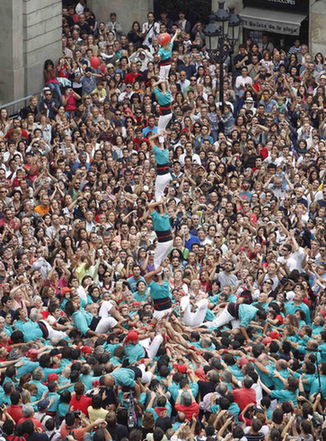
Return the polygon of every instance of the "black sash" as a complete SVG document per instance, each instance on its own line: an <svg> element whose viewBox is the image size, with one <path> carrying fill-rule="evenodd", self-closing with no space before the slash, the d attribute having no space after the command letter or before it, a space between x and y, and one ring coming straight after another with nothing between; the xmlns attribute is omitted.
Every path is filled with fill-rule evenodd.
<svg viewBox="0 0 326 441"><path fill-rule="evenodd" d="M47 339L49 334L48 331L47 327L46 326L43 322L39 321L38 324L42 332L44 340L45 339Z"/></svg>
<svg viewBox="0 0 326 441"><path fill-rule="evenodd" d="M161 243L167 242L171 240L173 240L171 232L171 230L166 230L168 231L155 231L157 235L158 238L158 242Z"/></svg>
<svg viewBox="0 0 326 441"><path fill-rule="evenodd" d="M164 175L170 172L170 168L168 163L164 164L157 164L157 175Z"/></svg>
<svg viewBox="0 0 326 441"><path fill-rule="evenodd" d="M95 330L97 326L101 319L101 317L94 317L92 320L92 321L89 327L90 329L91 330L95 332Z"/></svg>
<svg viewBox="0 0 326 441"><path fill-rule="evenodd" d="M168 296L167 298L159 299L153 299L154 305L154 309L157 311L161 311L169 309L172 307L171 299Z"/></svg>
<svg viewBox="0 0 326 441"><path fill-rule="evenodd" d="M236 304L232 302L230 302L227 307L228 312L234 317L237 319L239 318L239 304Z"/></svg>

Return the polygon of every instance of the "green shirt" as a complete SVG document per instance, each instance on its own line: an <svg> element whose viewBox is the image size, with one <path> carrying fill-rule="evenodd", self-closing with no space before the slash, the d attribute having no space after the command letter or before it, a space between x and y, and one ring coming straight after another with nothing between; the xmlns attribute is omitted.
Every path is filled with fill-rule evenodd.
<svg viewBox="0 0 326 441"><path fill-rule="evenodd" d="M240 326L241 326L246 328L252 320L256 318L256 316L258 309L253 306L244 304L240 304L239 307L239 314L238 312L240 322Z"/></svg>
<svg viewBox="0 0 326 441"><path fill-rule="evenodd" d="M275 391L271 391L271 398L276 398L281 404L286 401L292 401L295 407L296 407L297 403L297 392L293 392L286 390L273 390Z"/></svg>
<svg viewBox="0 0 326 441"><path fill-rule="evenodd" d="M78 329L82 334L82 335L86 335L86 334L90 328L89 327L94 317L92 314L86 311L76 311L72 316L73 321Z"/></svg>
<svg viewBox="0 0 326 441"><path fill-rule="evenodd" d="M134 387L136 383L135 380L135 373L131 369L123 368L119 368L110 373L110 374L115 380L115 384L119 386L125 386Z"/></svg>
<svg viewBox="0 0 326 441"><path fill-rule="evenodd" d="M124 351L129 361L130 366L131 365L135 362L141 360L141 359L146 357L146 352L142 345L139 343L135 345L131 344L127 345L124 346Z"/></svg>
<svg viewBox="0 0 326 441"><path fill-rule="evenodd" d="M163 299L168 297L171 298L170 290L169 288L169 284L167 281L163 281L163 285L158 284L152 280L150 284L149 283L150 291L150 295L153 300L159 299Z"/></svg>
<svg viewBox="0 0 326 441"><path fill-rule="evenodd" d="M157 99L159 105L164 106L165 106L171 103L171 92L168 92L167 90L166 94L164 94L157 88L156 87L153 91Z"/></svg>
<svg viewBox="0 0 326 441"><path fill-rule="evenodd" d="M157 164L167 164L169 161L169 149L162 150L160 149L155 145L154 144L153 151L155 158L155 160Z"/></svg>
<svg viewBox="0 0 326 441"><path fill-rule="evenodd" d="M153 226L155 231L170 231L170 222L168 214L166 213L162 216L157 213L155 210L150 214L153 220Z"/></svg>

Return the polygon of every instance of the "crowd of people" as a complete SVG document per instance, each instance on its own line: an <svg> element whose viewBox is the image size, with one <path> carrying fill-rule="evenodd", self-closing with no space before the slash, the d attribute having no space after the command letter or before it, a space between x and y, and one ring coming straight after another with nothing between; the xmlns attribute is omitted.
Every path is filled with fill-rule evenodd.
<svg viewBox="0 0 326 441"><path fill-rule="evenodd" d="M274 46L267 36L238 45L224 63L223 100L220 94L220 65L205 49L204 22L191 23L180 10L176 23L163 11L158 18L149 11L146 23L133 22L130 31L124 29L112 10L108 22L100 21L82 0L63 10L62 57L44 62L45 85L40 102L35 96L16 118L9 118L5 107L0 110L0 361L1 380L0 439L11 441L144 441L232 441L326 440L325 405L326 393L326 189L326 56L311 53L306 43L296 39L287 51Z"/></svg>

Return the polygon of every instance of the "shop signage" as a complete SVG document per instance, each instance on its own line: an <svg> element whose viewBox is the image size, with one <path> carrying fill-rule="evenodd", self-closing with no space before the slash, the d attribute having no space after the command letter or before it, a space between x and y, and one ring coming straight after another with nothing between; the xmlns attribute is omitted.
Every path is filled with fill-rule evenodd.
<svg viewBox="0 0 326 441"><path fill-rule="evenodd" d="M263 8L267 7L273 9L288 11L306 12L307 14L309 11L309 0L244 0L244 6L258 7Z"/></svg>
<svg viewBox="0 0 326 441"><path fill-rule="evenodd" d="M241 18L243 27L263 32L277 33L286 35L290 35L294 36L299 35L300 29L300 23L294 24L274 22L270 19L266 19L266 21L261 18L246 18L240 13Z"/></svg>

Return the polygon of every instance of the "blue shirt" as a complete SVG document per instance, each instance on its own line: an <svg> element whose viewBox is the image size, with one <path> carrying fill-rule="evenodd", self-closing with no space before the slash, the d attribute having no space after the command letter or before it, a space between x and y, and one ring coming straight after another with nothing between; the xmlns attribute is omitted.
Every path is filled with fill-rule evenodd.
<svg viewBox="0 0 326 441"><path fill-rule="evenodd" d="M187 248L190 252L191 250L191 248L192 244L196 243L200 244L200 242L197 236L191 235L190 233L190 238L189 240L185 240L185 248Z"/></svg>
<svg viewBox="0 0 326 441"><path fill-rule="evenodd" d="M135 373L131 369L122 368L118 369L117 369L110 373L110 374L115 380L115 385L121 386L125 386L134 387L136 383L135 380Z"/></svg>
<svg viewBox="0 0 326 441"><path fill-rule="evenodd" d="M133 276L129 277L127 280L127 282L133 294L134 293L137 291L137 283L140 281L142 281L147 285L145 280L141 275L139 279L135 280Z"/></svg>
<svg viewBox="0 0 326 441"><path fill-rule="evenodd" d="M239 314L238 312L240 322L240 326L245 327L247 327L251 321L255 318L258 311L258 309L253 306L244 304L240 304L239 307Z"/></svg>
<svg viewBox="0 0 326 441"><path fill-rule="evenodd" d="M153 128L147 127L143 129L143 136L146 137L146 135L150 132L154 133L152 134L156 134L158 133L158 129L156 126Z"/></svg>
<svg viewBox="0 0 326 441"><path fill-rule="evenodd" d="M166 94L163 94L158 88L154 88L154 93L160 106L166 106L171 103L171 92L168 92L167 90Z"/></svg>

